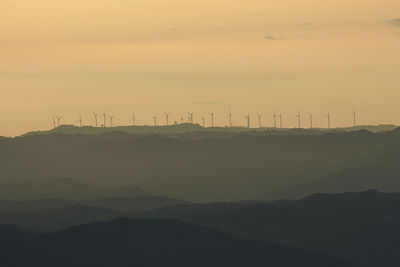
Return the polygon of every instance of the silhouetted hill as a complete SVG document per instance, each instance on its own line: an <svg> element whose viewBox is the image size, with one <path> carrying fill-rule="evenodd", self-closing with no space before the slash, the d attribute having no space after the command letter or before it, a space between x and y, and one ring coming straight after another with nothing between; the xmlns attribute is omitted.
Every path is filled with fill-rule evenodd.
<svg viewBox="0 0 400 267"><path fill-rule="evenodd" d="M215 204L199 205L192 205L184 209L180 207L171 207L151 212L131 214L136 217L165 218L175 218L189 222L213 227L242 238L271 241L290 245L317 252L324 253L346 260L359 262L360 266L400 266L400 229L397 224L400 220L400 193L380 193L376 191L367 191L359 193L350 193L329 195L325 194L318 194L296 201L282 201L244 205L240 204L235 208L229 205L227 209L221 208L225 205L219 204L217 210Z"/></svg>
<svg viewBox="0 0 400 267"><path fill-rule="evenodd" d="M196 131L200 130L204 128L197 124L178 124L180 125L162 126L129 126L107 127L95 127L89 126L79 127L71 125L63 125L54 129L47 131L39 131L27 133L26 135L30 135L59 133L66 134L76 134L93 135L114 133L116 132L134 134L176 134L189 132Z"/></svg>
<svg viewBox="0 0 400 267"><path fill-rule="evenodd" d="M381 193L372 190L367 192L336 194L318 194L296 201L285 200L266 203L248 202L194 204L171 206L151 211L123 213L95 207L75 206L57 210L0 213L0 223L7 224L16 224L36 231L47 232L52 231L70 226L122 217L136 217L158 219L174 218L187 222L219 229L240 239L268 241L284 244L327 255L347 261L354 262L361 266L396 266L400 264L400 229L396 226L400 219L400 193Z"/></svg>
<svg viewBox="0 0 400 267"><path fill-rule="evenodd" d="M355 131L366 130L375 133L382 133L392 131L398 128L398 126L397 125L387 124L385 125L362 125L349 127L339 128L335 128L338 130L351 131Z"/></svg>
<svg viewBox="0 0 400 267"><path fill-rule="evenodd" d="M80 201L76 201L64 199L42 199L26 201L20 201L0 200L0 212L36 211L45 210L66 208L67 207L79 204L94 207L100 207L120 211L143 211L157 209L164 207L187 204L191 202L159 196L147 195L149 196L127 197L112 197L97 199L89 199Z"/></svg>
<svg viewBox="0 0 400 267"><path fill-rule="evenodd" d="M26 201L19 201L1 200L0 198L0 212L7 212L30 211L39 210L54 209L58 209L67 207L76 204L76 202L71 200L63 199L42 199Z"/></svg>
<svg viewBox="0 0 400 267"><path fill-rule="evenodd" d="M197 226L174 220L119 219L114 221L89 224L66 229L36 238L32 242L21 243L20 247L14 247L0 251L0 264L6 266L108 266L197 266L230 266L297 266L344 266L343 264L330 258L289 247L265 242L238 240L211 228Z"/></svg>
<svg viewBox="0 0 400 267"><path fill-rule="evenodd" d="M105 192L105 189L132 187L144 188L152 193L194 201L225 201L254 199L266 193L289 185L307 183L350 168L360 156L369 154L385 146L400 144L400 137L394 132L386 132L382 134L375 134L367 131L333 132L312 135L303 133L308 131L292 129L295 134L273 134L269 131L253 131L235 134L215 131L212 135L209 130L203 134L201 131L181 134L161 135L137 135L120 133L96 135L75 135L57 134L33 135L0 141L0 159L2 163L0 198L13 199L56 198L63 197L76 199L118 196L115 192ZM79 182L97 187L96 190L90 187L80 190L68 184L57 187L44 185L39 182L61 176L70 177ZM25 180L17 186L7 185L18 180Z"/></svg>
<svg viewBox="0 0 400 267"><path fill-rule="evenodd" d="M101 127L97 127L87 126L81 127L70 125L62 125L59 127L46 131L36 131L27 133L26 135L51 134L55 133L64 134L72 134L93 135L115 133L142 134L182 134L196 132L206 132L210 133L215 132L238 133L249 132L263 132L268 131L277 134L291 134L295 133L312 134L318 134L328 132L346 132L364 130L376 133L395 130L399 126L388 124L390 125L361 125L353 127L346 127L326 129L326 128L301 129L293 128L270 128L266 127L262 128L250 128L237 126L235 127L211 127L207 128L203 127L198 124L193 124L185 123L181 124L166 126L133 126Z"/></svg>

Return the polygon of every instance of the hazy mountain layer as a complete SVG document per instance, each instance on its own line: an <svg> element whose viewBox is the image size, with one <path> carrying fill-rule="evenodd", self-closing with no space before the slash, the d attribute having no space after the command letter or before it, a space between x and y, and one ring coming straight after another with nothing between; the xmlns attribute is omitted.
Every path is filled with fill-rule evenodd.
<svg viewBox="0 0 400 267"><path fill-rule="evenodd" d="M65 208L74 205L85 205L91 207L99 207L121 211L140 211L151 210L169 206L188 204L189 202L181 200L158 196L146 195L147 196L129 197L110 197L98 199L92 199L77 201L62 199L44 199L25 201L20 201L0 200L0 212L34 211Z"/></svg>
<svg viewBox="0 0 400 267"><path fill-rule="evenodd" d="M396 131L375 134L365 131L320 133L309 135L306 130L295 130L290 134L272 134L268 131L243 133L221 132L216 133L204 132L195 132L173 135L131 135L120 132L114 132L101 135L74 135L56 134L34 135L13 139L0 140L0 158L2 170L0 192L0 198L11 199L55 198L62 197L74 199L95 198L114 196L132 196L132 192L123 188L130 187L137 191L139 187L156 194L194 201L208 201L254 199L285 186L311 182L353 167L358 164L356 160L385 147L400 144L400 138ZM55 177L71 177L84 185L61 183L54 185L47 184Z"/></svg>
<svg viewBox="0 0 400 267"><path fill-rule="evenodd" d="M353 192L357 192L374 189L384 192L400 192L400 146L396 144L387 145L354 159L349 166L342 170L335 172L315 181L301 184L297 184L286 186L264 195L262 199L266 200L287 199L299 199L315 193L330 193Z"/></svg>
<svg viewBox="0 0 400 267"><path fill-rule="evenodd" d="M0 181L0 198L10 200L26 200L49 199L54 199L63 198L71 200L76 200L95 199L107 197L132 197L148 195L150 194L137 187L122 186L106 187L92 185L73 179L65 178L45 179L30 177L31 178L20 179L16 178Z"/></svg>

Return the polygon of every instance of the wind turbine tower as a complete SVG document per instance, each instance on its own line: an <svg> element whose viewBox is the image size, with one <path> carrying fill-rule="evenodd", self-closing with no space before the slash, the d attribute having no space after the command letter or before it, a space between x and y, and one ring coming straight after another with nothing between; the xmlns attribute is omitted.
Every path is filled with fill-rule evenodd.
<svg viewBox="0 0 400 267"><path fill-rule="evenodd" d="M94 112L92 112L94 116L95 122L95 127L98 127L98 114Z"/></svg>
<svg viewBox="0 0 400 267"><path fill-rule="evenodd" d="M298 123L298 127L300 130L301 126L301 116L299 111L297 115Z"/></svg>
<svg viewBox="0 0 400 267"><path fill-rule="evenodd" d="M247 123L247 128L250 128L250 115L249 114L245 115L245 116Z"/></svg>
<svg viewBox="0 0 400 267"><path fill-rule="evenodd" d="M190 124L193 124L194 119L193 121L194 113L193 112L189 112L187 113L188 115L188 119Z"/></svg>
<svg viewBox="0 0 400 267"><path fill-rule="evenodd" d="M214 112L210 112L212 113L209 113L211 120L211 127L214 127Z"/></svg>
<svg viewBox="0 0 400 267"><path fill-rule="evenodd" d="M107 120L107 115L105 109L103 109L103 116L102 114L103 120L103 127L107 127L107 122L106 118Z"/></svg>
<svg viewBox="0 0 400 267"><path fill-rule="evenodd" d="M54 115L53 117L53 127L55 130L56 126L56 121Z"/></svg>
<svg viewBox="0 0 400 267"><path fill-rule="evenodd" d="M56 116L58 127L60 127L60 122L62 118L62 116L57 116L56 114L55 118Z"/></svg>
<svg viewBox="0 0 400 267"><path fill-rule="evenodd" d="M164 113L166 120L166 126L169 126L169 116L170 114L166 112L164 112Z"/></svg>
<svg viewBox="0 0 400 267"><path fill-rule="evenodd" d="M331 127L331 117L329 112L328 114L326 114L327 119L328 123L328 129L332 128Z"/></svg>
<svg viewBox="0 0 400 267"><path fill-rule="evenodd" d="M108 116L110 119L110 126L113 127L113 120L114 116L112 115L108 115Z"/></svg>
<svg viewBox="0 0 400 267"><path fill-rule="evenodd" d="M81 112L79 115L79 120L77 122L79 123L79 127L82 127L82 121Z"/></svg>
<svg viewBox="0 0 400 267"><path fill-rule="evenodd" d="M229 112L228 116L229 120L229 126L232 127L232 114L230 109Z"/></svg>
<svg viewBox="0 0 400 267"><path fill-rule="evenodd" d="M277 121L276 120L277 116L275 112L273 112L273 118L274 128L277 128Z"/></svg>
<svg viewBox="0 0 400 267"><path fill-rule="evenodd" d="M157 126L157 115L156 113L153 117L154 125L155 126Z"/></svg>
<svg viewBox="0 0 400 267"><path fill-rule="evenodd" d="M279 114L280 122L280 128L283 128L282 121L282 113Z"/></svg>
<svg viewBox="0 0 400 267"><path fill-rule="evenodd" d="M262 128L262 115L257 113L258 121L259 124L259 128Z"/></svg>
<svg viewBox="0 0 400 267"><path fill-rule="evenodd" d="M353 109L353 122L354 128L356 125L356 112L354 108Z"/></svg>
<svg viewBox="0 0 400 267"><path fill-rule="evenodd" d="M313 127L313 117L311 113L309 114L310 122L310 129L314 128Z"/></svg>
<svg viewBox="0 0 400 267"><path fill-rule="evenodd" d="M132 126L135 126L136 124L136 120L135 113L132 113L131 122L132 120Z"/></svg>

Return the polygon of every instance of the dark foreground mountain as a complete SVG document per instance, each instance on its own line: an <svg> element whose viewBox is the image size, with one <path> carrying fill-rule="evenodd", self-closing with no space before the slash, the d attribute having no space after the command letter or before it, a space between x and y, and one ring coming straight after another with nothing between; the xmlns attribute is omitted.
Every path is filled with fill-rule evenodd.
<svg viewBox="0 0 400 267"><path fill-rule="evenodd" d="M265 241L283 244L323 254L346 261L356 263L360 266L400 266L400 258L400 197L400 193L380 193L375 190L357 193L331 194L318 194L296 201L283 200L268 203L252 202L246 202L194 204L171 206L152 211L125 213L102 208L82 206L76 206L55 210L0 213L0 224L16 224L32 230L43 232L50 232L71 226L123 217L130 217L154 219L167 219L172 218L199 225L215 228L240 239Z"/></svg>
<svg viewBox="0 0 400 267"><path fill-rule="evenodd" d="M14 212L0 213L0 224L7 224L23 226L24 228L39 232L49 232L59 230L67 227L74 226L97 221L110 220L123 215L120 212L103 208L82 206L83 205L75 205L64 208L52 210L46 210L22 212Z"/></svg>
<svg viewBox="0 0 400 267"><path fill-rule="evenodd" d="M237 266L297 266L344 266L343 262L339 262L328 257L282 245L258 241L245 241L233 238L217 230L173 220L118 219L114 221L89 224L66 229L51 234L34 237L28 241L24 240L13 245L3 247L0 251L0 265L9 267L18 266L97 266L155 266L183 266L187 267L204 266L228 267Z"/></svg>
<svg viewBox="0 0 400 267"><path fill-rule="evenodd" d="M20 226L12 225L0 225L0 251L4 249L6 249L5 250L14 246L17 245L17 246L31 241L32 239L38 235L34 232L28 230ZM1 265L1 260L0 263Z"/></svg>
<svg viewBox="0 0 400 267"><path fill-rule="evenodd" d="M200 205L193 205L167 208L152 212L131 214L135 216L158 218L175 218L189 222L216 228L241 238L269 241L286 244L313 251L326 254L346 260L357 262L362 266L400 266L400 213L400 193L380 193L376 191L368 191L359 193L350 193L330 195L326 194L318 194L296 201L279 201L268 203L247 204L239 203L236 207L232 204L219 203Z"/></svg>

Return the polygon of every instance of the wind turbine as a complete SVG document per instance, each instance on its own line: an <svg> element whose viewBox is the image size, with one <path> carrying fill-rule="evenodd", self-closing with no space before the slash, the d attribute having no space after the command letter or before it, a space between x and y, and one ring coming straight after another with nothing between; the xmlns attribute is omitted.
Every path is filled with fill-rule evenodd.
<svg viewBox="0 0 400 267"><path fill-rule="evenodd" d="M53 119L53 127L55 130L56 126L56 121L54 115L52 119Z"/></svg>
<svg viewBox="0 0 400 267"><path fill-rule="evenodd" d="M282 113L279 114L280 122L280 128L283 128L282 121Z"/></svg>
<svg viewBox="0 0 400 267"><path fill-rule="evenodd" d="M309 114L310 124L310 129L314 128L313 127L313 117L311 113Z"/></svg>
<svg viewBox="0 0 400 267"><path fill-rule="evenodd" d="M110 120L110 127L113 127L113 120L114 116L112 115L108 115L108 116Z"/></svg>
<svg viewBox="0 0 400 267"><path fill-rule="evenodd" d="M187 112L188 116L189 123L192 124L193 124L193 117L194 113L192 112Z"/></svg>
<svg viewBox="0 0 400 267"><path fill-rule="evenodd" d="M182 115L181 120L181 124L184 124L184 119Z"/></svg>
<svg viewBox="0 0 400 267"><path fill-rule="evenodd" d="M60 122L62 118L62 116L59 116L55 115L56 119L57 119L58 127L60 127Z"/></svg>
<svg viewBox="0 0 400 267"><path fill-rule="evenodd" d="M135 113L132 113L131 122L132 120L132 125L135 126L136 124L136 120Z"/></svg>
<svg viewBox="0 0 400 267"><path fill-rule="evenodd" d="M324 115L327 117L328 123L328 129L332 128L331 127L331 119L330 121L331 117L329 112L328 114Z"/></svg>
<svg viewBox="0 0 400 267"><path fill-rule="evenodd" d="M102 114L103 120L103 127L107 127L107 122L106 118L107 120L107 115L105 109L103 109L103 116Z"/></svg>
<svg viewBox="0 0 400 267"><path fill-rule="evenodd" d="M262 128L262 115L258 113L257 114L259 126L259 128Z"/></svg>
<svg viewBox="0 0 400 267"><path fill-rule="evenodd" d="M273 112L273 118L274 128L277 128L277 124L276 120L277 116L275 112Z"/></svg>
<svg viewBox="0 0 400 267"><path fill-rule="evenodd" d="M301 126L301 116L299 111L297 115L298 116L296 116L298 120L298 127L300 130Z"/></svg>
<svg viewBox="0 0 400 267"><path fill-rule="evenodd" d="M164 114L166 118L166 125L169 126L169 116L170 114L166 112L164 112Z"/></svg>
<svg viewBox="0 0 400 267"><path fill-rule="evenodd" d="M214 127L214 112L212 111L213 112L209 113L211 120L211 127Z"/></svg>
<svg viewBox="0 0 400 267"><path fill-rule="evenodd" d="M95 127L98 127L98 115L100 115L94 112L92 112L94 116L95 122Z"/></svg>
<svg viewBox="0 0 400 267"><path fill-rule="evenodd" d="M245 116L247 123L247 128L250 128L250 114L249 114L245 115Z"/></svg>
<svg viewBox="0 0 400 267"><path fill-rule="evenodd" d="M56 120L54 115L52 116L53 124L53 129L57 128L56 127Z"/></svg>
<svg viewBox="0 0 400 267"><path fill-rule="evenodd" d="M232 127L232 114L230 108L229 110L229 115L228 113L229 122L229 126Z"/></svg>
<svg viewBox="0 0 400 267"><path fill-rule="evenodd" d="M352 113L353 117L353 124L355 128L356 125L356 112L354 107L353 110L353 115Z"/></svg>
<svg viewBox="0 0 400 267"><path fill-rule="evenodd" d="M156 113L153 117L154 125L155 126L157 126L157 115Z"/></svg>
<svg viewBox="0 0 400 267"><path fill-rule="evenodd" d="M76 121L79 123L79 127L82 127L82 121L81 112L79 115L79 120Z"/></svg>

